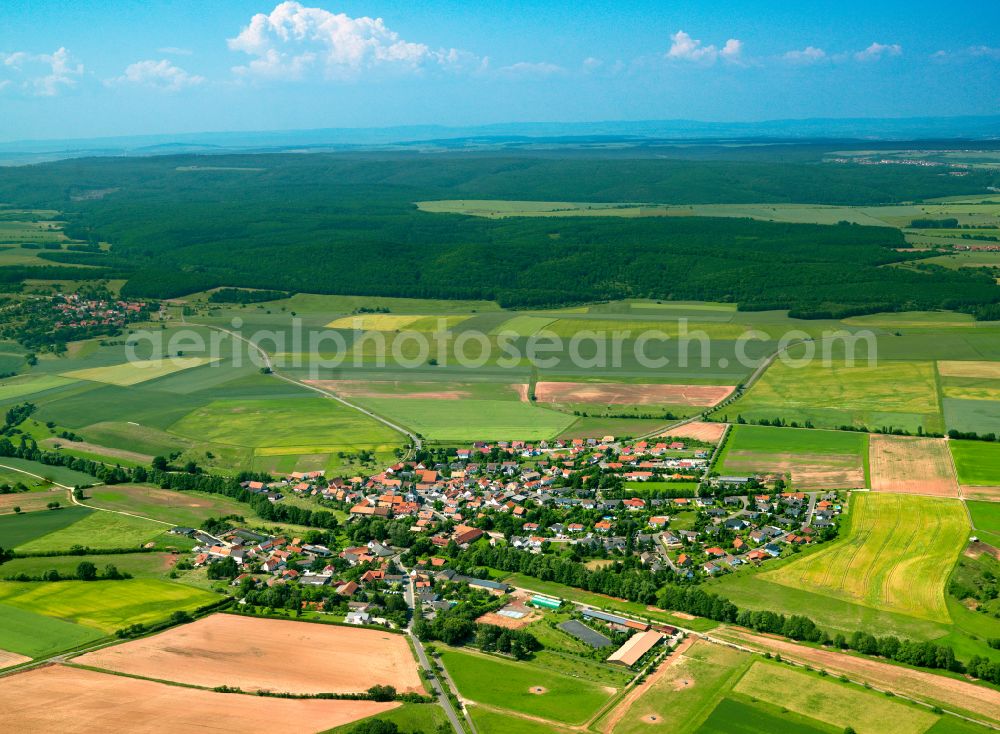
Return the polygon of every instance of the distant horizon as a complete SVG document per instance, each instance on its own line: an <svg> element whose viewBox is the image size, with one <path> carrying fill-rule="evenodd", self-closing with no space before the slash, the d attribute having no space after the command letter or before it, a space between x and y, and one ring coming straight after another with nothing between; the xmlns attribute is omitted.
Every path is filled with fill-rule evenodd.
<svg viewBox="0 0 1000 734"><path fill-rule="evenodd" d="M684 118L653 118L574 120L500 120L476 124L412 123L395 125L258 127L161 131L89 136L12 138L0 140L0 149L10 150L22 146L68 143L90 143L159 140L162 144L195 138L368 133L404 133L428 132L457 133L471 137L476 131L498 134L503 130L512 135L559 135L560 127L568 138L580 129L594 128L584 134L595 136L651 138L669 139L672 134L679 140L710 139L725 132L713 128L746 128L746 139L760 138L779 139L862 139L863 135L833 134L801 129L808 126L829 127L852 125L864 126L884 125L900 127L900 135L882 137L869 133L864 136L876 140L907 140L908 127L915 129L921 124L942 128L938 134L947 139L1000 140L1000 114L940 115L779 117L719 119ZM960 123L980 123L990 126L992 132L968 134ZM672 131L644 131L637 128L650 126L677 127ZM779 127L788 130L754 133L754 128ZM598 132L601 127L619 129ZM411 142L410 138L402 137L398 142ZM954 123L952 131L948 130L949 123ZM908 139L930 139L917 136Z"/></svg>
<svg viewBox="0 0 1000 734"><path fill-rule="evenodd" d="M624 6L604 0L523 0L502 6L429 1L417 5L396 0L219 0L209 4L154 0L143 3L67 3L56 0L37 0L6 8L0 34L0 136L7 140L95 138L218 130L366 129L421 124L476 127L497 119L630 120L765 120L992 114L1000 105L1000 5L958 0L945 7L927 0L790 4L722 0L717 2L636 0Z"/></svg>

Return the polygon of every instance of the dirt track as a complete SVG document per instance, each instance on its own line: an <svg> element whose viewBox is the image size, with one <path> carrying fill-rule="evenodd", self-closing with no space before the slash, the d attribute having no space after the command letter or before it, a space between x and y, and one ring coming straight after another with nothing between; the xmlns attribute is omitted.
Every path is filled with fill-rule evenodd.
<svg viewBox="0 0 1000 734"><path fill-rule="evenodd" d="M809 647L769 636L756 634L740 628L726 627L712 632L708 637L731 641L758 650L780 653L783 658L821 668L835 675L845 675L854 680L868 683L880 689L886 689L919 700L942 704L946 708L969 711L994 722L1000 722L1000 691L957 679L834 651Z"/></svg>
<svg viewBox="0 0 1000 734"><path fill-rule="evenodd" d="M377 684L394 686L398 691L424 692L413 656L404 636L378 630L216 614L153 636L97 650L74 659L75 663L152 678L212 687L226 685L249 690L300 693L336 692L343 693L362 692Z"/></svg>
<svg viewBox="0 0 1000 734"><path fill-rule="evenodd" d="M211 692L62 666L48 666L0 679L0 718L3 730L23 734L104 734L109 731L139 734L226 732L267 732L271 734L298 734L329 729L395 708L400 704L365 701L317 700L293 700Z"/></svg>
<svg viewBox="0 0 1000 734"><path fill-rule="evenodd" d="M642 684L636 686L622 699L601 723L601 731L606 733L612 732L631 708L634 703L657 683L671 668L699 638L690 635L682 641L677 647Z"/></svg>

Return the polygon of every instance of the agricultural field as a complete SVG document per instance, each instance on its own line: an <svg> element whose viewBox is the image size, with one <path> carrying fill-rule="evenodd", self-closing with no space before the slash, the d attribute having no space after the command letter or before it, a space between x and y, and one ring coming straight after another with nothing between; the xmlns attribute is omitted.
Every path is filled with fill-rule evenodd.
<svg viewBox="0 0 1000 734"><path fill-rule="evenodd" d="M132 624L164 621L174 611L183 610L190 611L219 600L218 595L187 586L154 579L138 579L114 581L0 582L0 604L89 627L108 634Z"/></svg>
<svg viewBox="0 0 1000 734"><path fill-rule="evenodd" d="M400 444L401 436L394 431L366 416L333 400L317 397L304 396L296 399L245 400L241 399L219 400L189 413L170 427L170 431L191 439L256 449L264 453L302 453L319 453L346 450L375 449Z"/></svg>
<svg viewBox="0 0 1000 734"><path fill-rule="evenodd" d="M57 375L43 375L20 376L4 380L0 385L0 402L24 397L73 384L75 380Z"/></svg>
<svg viewBox="0 0 1000 734"><path fill-rule="evenodd" d="M860 734L880 734L889 731L899 734L922 734L940 718L926 709L889 699L872 692L772 662L757 660L734 687L734 691L842 729L849 726Z"/></svg>
<svg viewBox="0 0 1000 734"><path fill-rule="evenodd" d="M203 727L206 720L225 731L267 731L276 734L293 734L330 729L395 709L399 704L368 701L324 700L296 700L229 694L165 684L66 666L58 665L28 671L0 680L0 706L7 713L6 720L15 731L58 731L70 734L87 734L94 731L93 722L99 720L106 730L153 734L165 731L183 731Z"/></svg>
<svg viewBox="0 0 1000 734"><path fill-rule="evenodd" d="M1000 486L1000 444L996 443L972 441L950 441L949 446L956 466L959 482L963 485L988 487L992 486L996 487Z"/></svg>
<svg viewBox="0 0 1000 734"><path fill-rule="evenodd" d="M952 458L946 439L919 438L873 435L869 442L870 458L871 486L874 491L947 497L959 497L959 487Z"/></svg>
<svg viewBox="0 0 1000 734"><path fill-rule="evenodd" d="M42 510L15 515L11 513L0 516L0 536L3 540L3 547L10 549L32 542L47 535L60 531L87 517L93 512L90 508L71 506L55 510ZM64 491L60 496L64 503L69 503ZM25 495L11 495L19 498Z"/></svg>
<svg viewBox="0 0 1000 734"><path fill-rule="evenodd" d="M842 599L860 605L934 621L950 619L944 592L946 579L969 535L968 518L960 502L952 500L882 493L864 494L854 493L850 501L849 530L843 538L783 567L762 573L763 579L794 588Z"/></svg>
<svg viewBox="0 0 1000 734"><path fill-rule="evenodd" d="M0 578L8 579L19 574L25 574L29 576L39 576L50 570L55 570L64 575L72 576L81 562L86 561L94 564L100 573L107 565L114 565L120 572L130 574L137 578L167 578L168 573L181 556L170 553L143 552L128 554L100 554L28 557L11 559L0 566Z"/></svg>
<svg viewBox="0 0 1000 734"><path fill-rule="evenodd" d="M19 552L32 553L59 551L68 551L75 546L89 547L99 549L136 548L147 543L165 541L168 545L171 540L164 536L170 524L126 515L97 511L82 517L72 524L36 537L15 547Z"/></svg>
<svg viewBox="0 0 1000 734"><path fill-rule="evenodd" d="M13 606L0 602L0 619L4 620L0 628L0 650L5 650L31 658L40 658L96 641L106 636L103 631L59 618L45 615L31 610Z"/></svg>
<svg viewBox="0 0 1000 734"><path fill-rule="evenodd" d="M867 455L868 435L862 433L812 430L745 425L737 425L732 428L715 470L725 475L744 476L759 473L787 475L794 490L844 489L865 487L867 483Z"/></svg>
<svg viewBox="0 0 1000 734"><path fill-rule="evenodd" d="M473 399L451 400L372 398L357 399L357 403L379 415L398 422L431 441L446 443L479 440L504 440L517 439L534 441L553 438L569 428L577 420L574 416L535 406L514 397L509 400L483 400Z"/></svg>
<svg viewBox="0 0 1000 734"><path fill-rule="evenodd" d="M179 372L217 362L219 360L206 357L176 357L169 359L142 360L105 367L100 367L77 370L63 373L63 377L71 379L82 380L111 384L125 387L142 383Z"/></svg>
<svg viewBox="0 0 1000 734"><path fill-rule="evenodd" d="M177 491L146 485L104 485L87 490L86 503L91 506L108 510L129 512L149 518L187 527L197 527L209 517L223 517L229 515L254 517L247 505L223 496L191 491Z"/></svg>
<svg viewBox="0 0 1000 734"><path fill-rule="evenodd" d="M226 685L249 690L265 690L294 693L360 693L375 685L391 685L401 692L423 693L424 688L408 643L403 635L371 629L215 614L152 636L101 649L74 659L76 663L121 673L208 687Z"/></svg>
<svg viewBox="0 0 1000 734"><path fill-rule="evenodd" d="M441 652L441 660L458 689L460 698L488 707L540 718L560 724L581 724L607 702L615 690L587 680L553 672L530 662L512 662L495 656L451 650Z"/></svg>
<svg viewBox="0 0 1000 734"><path fill-rule="evenodd" d="M825 366L817 362L794 368L779 359L745 395L721 411L731 418L741 416L748 421L778 418L820 428L837 428L841 426L896 427L915 434L922 430L926 432L944 432L944 423L939 406L934 363L925 361L896 362L880 361L877 366L848 366L843 363Z"/></svg>
<svg viewBox="0 0 1000 734"><path fill-rule="evenodd" d="M581 403L646 406L661 405L677 405L707 407L715 405L731 393L735 386L681 385L649 384L549 382L539 381L534 388L537 400L542 403Z"/></svg>
<svg viewBox="0 0 1000 734"><path fill-rule="evenodd" d="M800 644L776 637L755 634L734 627L723 629L712 635L722 641L735 643L761 653L768 652L773 656L780 655L782 659L825 671L832 676L846 676L854 681L881 689L890 689L913 699L995 725L1000 719L1000 694L992 687L976 684L958 677L949 677L922 670L909 668L862 656L846 655L837 651ZM954 731L955 720L945 715L933 726L945 731ZM982 727L973 726L972 731L984 731ZM966 731L959 726L958 731Z"/></svg>

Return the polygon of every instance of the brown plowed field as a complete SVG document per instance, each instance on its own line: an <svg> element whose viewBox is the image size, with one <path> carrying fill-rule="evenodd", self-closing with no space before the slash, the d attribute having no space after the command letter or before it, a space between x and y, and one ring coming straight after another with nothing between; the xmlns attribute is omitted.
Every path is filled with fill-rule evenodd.
<svg viewBox="0 0 1000 734"><path fill-rule="evenodd" d="M722 437L725 431L727 423L699 422L695 421L669 430L659 435L662 437L669 437L681 439L685 438L712 443L717 443Z"/></svg>
<svg viewBox="0 0 1000 734"><path fill-rule="evenodd" d="M959 497L959 487L947 442L943 439L903 437L880 435L871 435L869 449L872 490L877 491L947 497Z"/></svg>
<svg viewBox="0 0 1000 734"><path fill-rule="evenodd" d="M552 382L537 382L535 389L537 400L544 403L587 403L644 405L663 404L701 406L713 406L733 392L734 386L645 384Z"/></svg>
<svg viewBox="0 0 1000 734"><path fill-rule="evenodd" d="M425 692L407 639L402 635L370 629L216 614L156 635L97 650L74 659L75 663L130 674L209 687L224 685L250 690L312 694L325 692L344 693L362 692L377 684L394 686L399 691Z"/></svg>
<svg viewBox="0 0 1000 734"><path fill-rule="evenodd" d="M326 730L390 710L400 704L341 700L294 700L212 692L57 665L35 669L0 679L0 722L3 730L20 734L104 734L111 731L138 734L225 732L267 732L271 734L296 734Z"/></svg>

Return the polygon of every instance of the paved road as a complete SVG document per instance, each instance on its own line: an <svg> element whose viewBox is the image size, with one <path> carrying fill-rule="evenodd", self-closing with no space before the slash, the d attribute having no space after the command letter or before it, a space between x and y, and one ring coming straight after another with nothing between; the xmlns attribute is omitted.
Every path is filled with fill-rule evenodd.
<svg viewBox="0 0 1000 734"><path fill-rule="evenodd" d="M432 665L422 644L413 632L413 628L417 599L412 577L408 577L407 582L404 586L404 598L411 611L410 621L405 630L412 641L420 665L430 676L429 681L456 734L465 734L465 730L455 710L449 697ZM393 559L404 573L408 573L409 569L404 568L397 555ZM473 734L477 734L470 720L469 725Z"/></svg>

